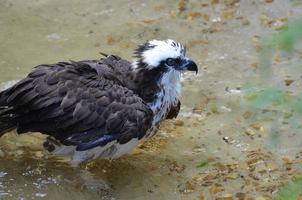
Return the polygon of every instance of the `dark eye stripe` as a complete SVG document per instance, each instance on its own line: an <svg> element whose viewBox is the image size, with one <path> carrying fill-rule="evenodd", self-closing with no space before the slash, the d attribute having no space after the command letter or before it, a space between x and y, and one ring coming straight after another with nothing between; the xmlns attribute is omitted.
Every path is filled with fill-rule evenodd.
<svg viewBox="0 0 302 200"><path fill-rule="evenodd" d="M172 58L168 58L166 61L166 63L168 66L172 66L176 64L176 60Z"/></svg>
<svg viewBox="0 0 302 200"><path fill-rule="evenodd" d="M176 59L176 64L180 65L182 63L182 59L179 57L177 58Z"/></svg>

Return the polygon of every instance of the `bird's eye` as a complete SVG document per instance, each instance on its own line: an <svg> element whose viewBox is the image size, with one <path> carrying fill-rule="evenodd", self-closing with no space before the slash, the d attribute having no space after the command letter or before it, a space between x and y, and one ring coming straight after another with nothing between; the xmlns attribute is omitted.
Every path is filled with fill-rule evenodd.
<svg viewBox="0 0 302 200"><path fill-rule="evenodd" d="M176 63L175 59L171 58L169 58L166 60L166 64L169 66L174 66Z"/></svg>

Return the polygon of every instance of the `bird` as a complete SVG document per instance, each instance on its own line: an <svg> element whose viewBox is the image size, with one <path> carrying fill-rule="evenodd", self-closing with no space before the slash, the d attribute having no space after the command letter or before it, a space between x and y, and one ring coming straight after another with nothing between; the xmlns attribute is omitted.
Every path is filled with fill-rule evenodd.
<svg viewBox="0 0 302 200"><path fill-rule="evenodd" d="M140 45L134 50L132 63L118 56L102 53L103 57L95 60L59 62L55 64L42 64L37 66L24 78L9 88L0 92L0 137L7 132L14 130L19 134L31 132L38 132L47 135L43 144L45 151L55 155L67 155L71 157L71 162L76 165L90 159L102 158L107 159L115 159L127 153L144 141L156 134L163 120L176 118L180 110L181 80L182 73L186 71L193 71L198 72L197 64L186 56L186 49L184 45L171 39L165 40L150 40Z"/></svg>

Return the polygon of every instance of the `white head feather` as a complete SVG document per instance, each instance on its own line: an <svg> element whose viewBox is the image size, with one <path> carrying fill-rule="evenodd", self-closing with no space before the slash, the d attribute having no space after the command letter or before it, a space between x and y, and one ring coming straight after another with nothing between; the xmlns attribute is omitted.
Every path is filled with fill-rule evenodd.
<svg viewBox="0 0 302 200"><path fill-rule="evenodd" d="M142 54L140 55L143 62L146 63L148 68L152 69L156 67L160 64L160 62L167 59L168 58L175 58L179 57L183 58L185 55L185 50L184 46L177 42L171 39L170 39L162 41L158 40L152 40L148 42L148 44L151 48L145 50L145 51L141 52ZM135 69L137 66L137 60L135 60L134 65Z"/></svg>

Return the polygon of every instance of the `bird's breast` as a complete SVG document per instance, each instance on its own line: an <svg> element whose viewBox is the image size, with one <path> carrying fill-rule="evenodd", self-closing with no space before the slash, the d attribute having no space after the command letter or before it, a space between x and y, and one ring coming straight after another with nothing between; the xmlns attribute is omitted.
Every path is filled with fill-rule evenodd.
<svg viewBox="0 0 302 200"><path fill-rule="evenodd" d="M178 101L178 95L174 95L172 96L167 92L164 90L162 90L157 96L157 97L154 102L153 101L151 105L150 103L150 108L151 108L154 114L153 122L153 126L157 125L163 120L166 118L171 108L171 107L176 105Z"/></svg>

